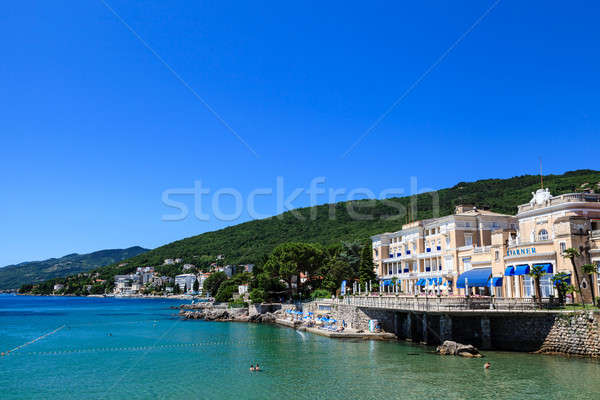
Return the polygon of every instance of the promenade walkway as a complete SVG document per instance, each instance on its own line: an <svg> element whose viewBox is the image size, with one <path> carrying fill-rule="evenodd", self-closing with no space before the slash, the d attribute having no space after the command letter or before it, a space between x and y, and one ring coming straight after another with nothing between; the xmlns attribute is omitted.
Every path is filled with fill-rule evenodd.
<svg viewBox="0 0 600 400"><path fill-rule="evenodd" d="M519 298L515 299L483 297L467 297L407 296L347 296L342 299L324 300L333 304L344 304L358 307L411 312L474 312L478 313L497 312L553 312L560 311L560 305L556 299L543 298L541 306L532 298Z"/></svg>

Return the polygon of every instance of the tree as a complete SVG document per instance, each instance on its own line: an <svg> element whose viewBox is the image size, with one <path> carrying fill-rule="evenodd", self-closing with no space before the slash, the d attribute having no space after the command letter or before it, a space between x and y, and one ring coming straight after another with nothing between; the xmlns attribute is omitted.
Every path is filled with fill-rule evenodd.
<svg viewBox="0 0 600 400"><path fill-rule="evenodd" d="M567 248L563 253L563 258L569 258L571 262L574 271L577 290L581 298L582 304L585 304L581 290L581 282L579 276L578 270L575 262L575 258L582 256L578 249L572 248Z"/></svg>
<svg viewBox="0 0 600 400"><path fill-rule="evenodd" d="M250 292L249 296L251 301L256 304L265 302L265 297L266 295L264 290L263 289L255 288Z"/></svg>
<svg viewBox="0 0 600 400"><path fill-rule="evenodd" d="M203 287L211 296L216 296L217 293L221 284L227 280L227 275L223 272L215 272L210 275L204 282Z"/></svg>
<svg viewBox="0 0 600 400"><path fill-rule="evenodd" d="M339 257L347 264L352 280L358 276L360 266L363 247L357 242L342 242L342 248Z"/></svg>
<svg viewBox="0 0 600 400"><path fill-rule="evenodd" d="M592 299L592 304L596 305L595 298L595 293L593 281L593 275L597 270L597 266L593 264L589 263L582 265L582 268L583 273L588 275L588 276L590 291Z"/></svg>
<svg viewBox="0 0 600 400"><path fill-rule="evenodd" d="M277 277L286 281L288 285L288 290L291 298L293 291L293 282L295 276L297 286L299 289L301 283L300 274L304 273L308 275L308 279L319 269L322 264L323 258L323 250L321 246L309 243L295 242L290 242L279 245L275 248L269 257L264 267L265 271L273 277Z"/></svg>
<svg viewBox="0 0 600 400"><path fill-rule="evenodd" d="M342 259L336 256L332 257L329 257L327 261L323 267L323 270L326 271L324 280L323 287L331 293L335 293L340 287L343 280L348 280L351 273L346 262Z"/></svg>
<svg viewBox="0 0 600 400"><path fill-rule="evenodd" d="M372 251L371 244L369 243L363 246L361 253L361 257L359 269L358 274L360 284L365 284L367 282L376 280L375 267L372 256Z"/></svg>
<svg viewBox="0 0 600 400"><path fill-rule="evenodd" d="M227 302L232 300L233 294L237 291L238 287L237 283L236 283L231 280L226 281L222 282L215 296L215 301L220 302Z"/></svg>
<svg viewBox="0 0 600 400"><path fill-rule="evenodd" d="M199 283L198 279L196 279L193 284L193 291L197 293L199 290Z"/></svg>
<svg viewBox="0 0 600 400"><path fill-rule="evenodd" d="M558 294L559 303L564 304L565 302L566 294L568 293L571 286L569 283L570 275L563 272L559 272L551 277L553 283L557 290Z"/></svg>
<svg viewBox="0 0 600 400"><path fill-rule="evenodd" d="M541 288L540 281L541 277L545 275L545 273L543 270L543 266L541 265L533 265L530 270L529 275L530 276L534 279L535 293L536 298L539 305L541 308L542 303L541 294Z"/></svg>

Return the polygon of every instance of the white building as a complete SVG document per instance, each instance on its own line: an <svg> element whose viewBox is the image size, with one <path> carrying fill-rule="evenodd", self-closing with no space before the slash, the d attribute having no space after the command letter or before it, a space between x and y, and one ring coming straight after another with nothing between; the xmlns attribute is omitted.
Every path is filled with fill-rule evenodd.
<svg viewBox="0 0 600 400"><path fill-rule="evenodd" d="M193 274L180 274L175 277L175 284L179 287L182 292L187 292L193 290L193 286L196 280L196 276Z"/></svg>

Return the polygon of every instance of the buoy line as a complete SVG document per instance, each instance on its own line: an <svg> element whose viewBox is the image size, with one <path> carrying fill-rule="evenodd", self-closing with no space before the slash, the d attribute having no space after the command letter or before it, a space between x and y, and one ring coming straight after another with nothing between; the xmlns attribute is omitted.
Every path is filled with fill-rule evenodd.
<svg viewBox="0 0 600 400"><path fill-rule="evenodd" d="M45 338L63 329L67 325L62 325L54 330L38 337L28 342L14 348L13 349L6 352L0 353L3 356L8 355L16 351L36 342Z"/></svg>
<svg viewBox="0 0 600 400"><path fill-rule="evenodd" d="M244 346L248 346L260 344L291 343L293 341L285 340L256 340L254 341L211 341L196 343L188 343L170 344L150 346L133 346L111 347L104 347L81 349L69 349L49 351L31 352L27 352L17 353L23 356L29 355L33 356L56 355L81 354L108 352L130 352L175 349L184 348L193 349L199 349L206 346L219 346L223 345Z"/></svg>

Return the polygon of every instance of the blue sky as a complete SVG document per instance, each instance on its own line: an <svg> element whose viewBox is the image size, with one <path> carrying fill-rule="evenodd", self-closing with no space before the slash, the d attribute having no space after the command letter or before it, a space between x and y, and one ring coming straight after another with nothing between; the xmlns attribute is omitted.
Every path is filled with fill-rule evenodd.
<svg viewBox="0 0 600 400"><path fill-rule="evenodd" d="M443 188L462 181L536 173L541 155L546 173L598 167L600 68L597 2L499 2L470 32L470 28L495 2L183 2L106 0L106 4L148 44L150 51L102 1L91 1L11 2L4 4L0 20L2 89L0 93L0 175L3 181L0 239L0 265L67 254L136 245L152 247L249 219L245 211L236 221L199 220L191 216L182 221L163 221L163 215L174 212L160 200L165 189L192 187L198 179L213 192L221 188L234 188L245 198L255 188L275 188L277 177L283 177L287 194L297 187L307 187L315 176L326 177L324 188L368 188L377 195L389 187L409 189L411 176L417 176L420 188ZM469 32L347 156L342 154L465 33ZM274 196L259 196L256 207L262 215L276 214ZM254 154L192 93L191 88L254 150ZM226 211L235 207L231 197L223 197L219 207ZM308 205L308 195L296 198L294 206ZM192 206L189 195L181 200Z"/></svg>

